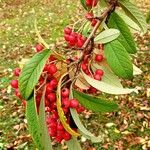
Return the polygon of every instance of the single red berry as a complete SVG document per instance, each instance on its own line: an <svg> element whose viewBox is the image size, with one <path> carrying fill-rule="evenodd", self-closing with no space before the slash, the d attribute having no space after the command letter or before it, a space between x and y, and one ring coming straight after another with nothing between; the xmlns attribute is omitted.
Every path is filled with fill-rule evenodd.
<svg viewBox="0 0 150 150"><path fill-rule="evenodd" d="M92 0L86 0L86 6L91 7L92 7Z"/></svg>
<svg viewBox="0 0 150 150"><path fill-rule="evenodd" d="M58 69L57 68L55 64L50 64L47 68L48 73L50 73L52 75L56 73Z"/></svg>
<svg viewBox="0 0 150 150"><path fill-rule="evenodd" d="M68 43L70 39L70 35L69 34L65 34L64 37L64 38Z"/></svg>
<svg viewBox="0 0 150 150"><path fill-rule="evenodd" d="M93 13L90 13L90 12L86 14L85 17L87 20L92 21L93 17L94 17Z"/></svg>
<svg viewBox="0 0 150 150"><path fill-rule="evenodd" d="M54 102L50 104L50 108L53 110L55 110L57 107L55 102ZM58 117L57 116L57 118L58 118Z"/></svg>
<svg viewBox="0 0 150 150"><path fill-rule="evenodd" d="M97 74L95 74L94 77L95 80L101 80L101 75Z"/></svg>
<svg viewBox="0 0 150 150"><path fill-rule="evenodd" d="M103 70L99 69L98 68L95 72L95 74L99 74L97 75L103 76L104 74Z"/></svg>
<svg viewBox="0 0 150 150"><path fill-rule="evenodd" d="M79 105L79 103L77 99L71 99L70 102L70 107L73 108L77 108Z"/></svg>
<svg viewBox="0 0 150 150"><path fill-rule="evenodd" d="M47 96L49 92L50 94L53 90L52 84L51 86L48 82L46 85L46 94Z"/></svg>
<svg viewBox="0 0 150 150"><path fill-rule="evenodd" d="M51 102L55 102L56 100L56 94L54 93L49 93L47 96L47 97L50 101Z"/></svg>
<svg viewBox="0 0 150 150"><path fill-rule="evenodd" d="M21 69L19 68L15 68L13 72L14 76L19 76L21 71Z"/></svg>
<svg viewBox="0 0 150 150"><path fill-rule="evenodd" d="M61 95L64 99L65 98L69 97L70 91L68 88L63 88L61 91Z"/></svg>
<svg viewBox="0 0 150 150"><path fill-rule="evenodd" d="M97 93L97 89L91 86L88 90L88 91L90 94L94 94Z"/></svg>
<svg viewBox="0 0 150 150"><path fill-rule="evenodd" d="M48 130L49 134L51 137L55 137L57 133L56 131L50 128Z"/></svg>
<svg viewBox="0 0 150 150"><path fill-rule="evenodd" d="M82 106L77 107L76 109L78 113L81 113L86 109Z"/></svg>
<svg viewBox="0 0 150 150"><path fill-rule="evenodd" d="M91 23L91 26L95 26L97 24L97 20L95 19L93 19Z"/></svg>
<svg viewBox="0 0 150 150"><path fill-rule="evenodd" d="M62 135L57 135L55 139L57 143L61 143L61 142L63 139Z"/></svg>
<svg viewBox="0 0 150 150"><path fill-rule="evenodd" d="M63 139L66 141L69 141L71 139L71 135L66 131L63 135Z"/></svg>
<svg viewBox="0 0 150 150"><path fill-rule="evenodd" d="M57 87L58 83L57 79L53 78L50 82L49 84L55 89Z"/></svg>
<svg viewBox="0 0 150 150"><path fill-rule="evenodd" d="M69 98L65 98L62 100L62 104L63 104L65 108L69 108L70 106L70 102Z"/></svg>
<svg viewBox="0 0 150 150"><path fill-rule="evenodd" d="M64 113L67 114L69 112L69 108L64 107L62 108Z"/></svg>
<svg viewBox="0 0 150 150"><path fill-rule="evenodd" d="M57 129L57 122L51 122L48 126L50 127L48 128L52 128L51 129L56 131Z"/></svg>
<svg viewBox="0 0 150 150"><path fill-rule="evenodd" d="M99 0L93 0L92 5L94 7L97 5L98 1Z"/></svg>
<svg viewBox="0 0 150 150"><path fill-rule="evenodd" d="M50 55L49 59L50 63L51 61L55 61L56 59L55 55L51 54L53 55Z"/></svg>
<svg viewBox="0 0 150 150"><path fill-rule="evenodd" d="M100 62L104 61L103 60L103 55L99 54L96 54L95 59L95 61Z"/></svg>
<svg viewBox="0 0 150 150"><path fill-rule="evenodd" d="M15 90L15 94L18 98L22 99L21 95L18 89Z"/></svg>
<svg viewBox="0 0 150 150"><path fill-rule="evenodd" d="M78 38L76 46L79 48L81 48L83 46L84 42L81 38Z"/></svg>
<svg viewBox="0 0 150 150"><path fill-rule="evenodd" d="M88 69L88 67L87 63L82 63L81 66L83 70L84 71Z"/></svg>
<svg viewBox="0 0 150 150"><path fill-rule="evenodd" d="M38 44L35 46L36 52L39 52L43 50L44 48L45 47L41 44Z"/></svg>
<svg viewBox="0 0 150 150"><path fill-rule="evenodd" d="M60 123L58 123L57 126L57 131L63 131L64 129L63 125Z"/></svg>
<svg viewBox="0 0 150 150"><path fill-rule="evenodd" d="M71 34L72 33L72 29L68 27L67 26L64 30L64 33L67 34Z"/></svg>
<svg viewBox="0 0 150 150"><path fill-rule="evenodd" d="M12 80L11 83L12 88L13 88L17 89L18 87L18 80Z"/></svg>

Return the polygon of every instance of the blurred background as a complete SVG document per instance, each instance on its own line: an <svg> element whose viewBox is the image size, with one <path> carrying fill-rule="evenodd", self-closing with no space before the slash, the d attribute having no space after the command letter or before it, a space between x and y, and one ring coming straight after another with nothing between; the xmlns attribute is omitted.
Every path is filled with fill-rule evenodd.
<svg viewBox="0 0 150 150"><path fill-rule="evenodd" d="M18 67L19 63L22 59L31 57L34 53L34 47L38 42L34 28L35 13L36 15L38 27L42 37L50 44L55 42L59 37L63 36L63 28L69 24L84 16L85 12L81 6L79 0L41 0L43 1L35 0L0 0L0 150L11 150L15 149L20 150L30 150L35 149L27 129L26 121L24 112L25 110L21 103L13 94L12 90L9 85L10 82L13 77L12 72L14 68ZM137 33L133 34L138 45L138 53L135 57L134 63L143 71L143 74L135 77L132 81L133 82L125 80L124 85L129 87L133 86L140 89L140 93L137 95L119 96L111 97L120 104L120 108L119 112L106 114L94 114L91 112L87 112L86 116L81 116L86 126L93 132L99 133L104 136L104 142L97 144L93 144L81 138L82 145L84 150L101 150L105 149L114 150L116 149L121 150L149 150L150 148L150 76L149 72L150 62L150 27L149 31L144 35ZM132 0L141 10L146 17L148 12L150 10L150 0ZM65 146L61 148L65 148Z"/></svg>

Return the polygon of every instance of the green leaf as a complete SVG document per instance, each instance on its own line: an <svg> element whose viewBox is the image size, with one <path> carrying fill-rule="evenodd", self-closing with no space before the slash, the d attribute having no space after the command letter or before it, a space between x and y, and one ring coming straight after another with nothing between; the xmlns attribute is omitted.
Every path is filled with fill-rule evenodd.
<svg viewBox="0 0 150 150"><path fill-rule="evenodd" d="M116 12L124 21L131 29L133 29L137 31L141 31L141 28L130 18L125 14L124 13L120 11L116 11Z"/></svg>
<svg viewBox="0 0 150 150"><path fill-rule="evenodd" d="M81 3L85 10L87 10L87 6L86 5L85 0L80 0Z"/></svg>
<svg viewBox="0 0 150 150"><path fill-rule="evenodd" d="M123 46L121 42L118 41L120 40L115 40L111 42L106 44L104 50L105 55L108 63L113 72L118 76L125 79L129 79L133 77L133 68L132 63L128 54Z"/></svg>
<svg viewBox="0 0 150 150"><path fill-rule="evenodd" d="M41 144L44 148L44 150L52 150L52 146L50 136L49 137L46 121L45 106L44 100L45 96L45 91L44 89L43 95L40 102L39 117L39 122L40 130L42 134L41 135Z"/></svg>
<svg viewBox="0 0 150 150"><path fill-rule="evenodd" d="M122 88L123 87L118 77L119 76L117 76L112 72L110 68L107 67L102 65L103 64L99 65L95 63L93 63L92 66L92 70L95 72L96 69L102 69L104 72L104 74L101 81L102 81L109 84L113 86L120 87Z"/></svg>
<svg viewBox="0 0 150 150"><path fill-rule="evenodd" d="M104 44L112 41L116 39L116 37L117 39L120 34L120 31L116 29L108 29L103 31L95 37L94 41L97 43L99 43Z"/></svg>
<svg viewBox="0 0 150 150"><path fill-rule="evenodd" d="M101 98L99 98L85 94L74 90L73 93L73 97L77 98L80 103L88 109L89 109L95 112L112 112L118 109L118 105L115 102L106 100Z"/></svg>
<svg viewBox="0 0 150 150"><path fill-rule="evenodd" d="M101 142L102 141L102 137L98 136L98 137L95 136L85 128L81 121L77 112L75 109L70 109L71 115L75 123L78 128L78 129L83 136L90 140L94 143ZM70 92L71 90L70 94L70 98L74 98L72 90L72 86L71 85Z"/></svg>
<svg viewBox="0 0 150 150"><path fill-rule="evenodd" d="M114 12L114 13L111 14L108 22L108 27L111 28L115 28L119 30L120 31L120 35L117 39L122 45L125 49L126 51L132 54L136 53L136 48L134 40L130 31L127 25L126 24L120 16Z"/></svg>
<svg viewBox="0 0 150 150"><path fill-rule="evenodd" d="M33 96L29 101L27 101L26 113L26 117L28 125L29 131L33 139L33 140L38 148L39 150L43 150L43 148L41 144L41 134L40 130L38 117L36 109L36 106L35 101Z"/></svg>
<svg viewBox="0 0 150 150"><path fill-rule="evenodd" d="M66 141L66 142L68 149L69 150L82 150L82 149L76 137L72 136L72 139L68 141Z"/></svg>
<svg viewBox="0 0 150 150"><path fill-rule="evenodd" d="M116 94L114 95L124 94L128 94L134 92L138 93L139 92L135 89L131 89L118 87L112 85L108 83L102 82L104 81L99 81L92 78L87 75L82 71L82 73L86 81L92 86L100 91L110 94Z"/></svg>
<svg viewBox="0 0 150 150"><path fill-rule="evenodd" d="M35 86L37 84L43 70L45 64L47 60L51 53L52 52L48 49L47 49L43 51L39 53L38 52L35 56L34 55L31 59L24 67L19 78L19 89L23 98L26 100L28 100L28 99L32 93Z"/></svg>
<svg viewBox="0 0 150 150"><path fill-rule="evenodd" d="M147 24L145 19L141 11L133 4L129 1L127 0L119 0L118 2L119 4L125 12L133 21L137 23L144 33L147 31Z"/></svg>

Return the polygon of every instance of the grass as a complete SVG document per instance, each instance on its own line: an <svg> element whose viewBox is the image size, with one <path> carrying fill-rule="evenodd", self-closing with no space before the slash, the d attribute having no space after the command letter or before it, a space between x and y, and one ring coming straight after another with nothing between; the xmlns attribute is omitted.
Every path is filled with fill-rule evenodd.
<svg viewBox="0 0 150 150"><path fill-rule="evenodd" d="M43 38L50 44L55 42L58 37L62 36L64 27L78 18L77 11L79 15L83 12L78 9L78 0L72 1L65 0L49 1L44 0L39 2L35 0L28 1L10 0L1 0L0 7L0 14L2 19L0 23L0 97L0 150L12 148L13 149L21 149L28 150L35 149L27 129L25 116L24 115L24 108L20 105L20 101L13 96L9 84L12 77L12 70L18 66L18 62L23 58L30 58L34 53L34 46L38 41L33 27L35 15L38 23L38 28ZM148 143L146 142L150 140L150 131L147 124L149 117L149 112L145 109L148 108L149 102L147 94L149 74L148 75L149 59L147 50L141 50L138 52L136 64L143 70L143 74L135 78L132 84L130 81L126 81L123 85L130 86L140 86L142 89L139 95L135 95L116 97L113 98L120 104L120 108L119 112L107 114L94 114L88 119L83 118L85 124L89 127L92 132L97 131L104 135L104 139L103 143L93 145L88 141L82 144L84 149L95 147L98 150L103 150L105 144L108 144L108 150L114 150L114 146L120 145L124 147L124 149L139 150ZM141 49L150 43L142 41L148 41L149 35L147 34L142 37L138 36L137 41ZM137 137L143 138L146 144L138 143L133 143ZM111 127L106 127L106 123L113 123L116 125ZM141 110L144 106L145 110ZM15 126L19 124L19 127ZM123 132L126 131L126 134Z"/></svg>

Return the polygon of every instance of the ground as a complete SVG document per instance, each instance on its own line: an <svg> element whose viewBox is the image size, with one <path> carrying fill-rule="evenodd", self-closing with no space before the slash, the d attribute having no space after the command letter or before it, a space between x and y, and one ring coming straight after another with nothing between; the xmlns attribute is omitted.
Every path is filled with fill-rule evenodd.
<svg viewBox="0 0 150 150"><path fill-rule="evenodd" d="M37 18L38 28L43 38L50 44L56 41L58 37L62 36L64 27L78 18L78 14L83 14L82 9L79 8L79 1L75 0L73 4L71 1L65 0L49 1L45 0L38 2L35 0L26 1L12 0L2 0L0 4L0 19L1 17L0 26L0 69L0 150L9 149L19 149L28 150L34 149L34 145L28 132L24 112L24 107L21 105L19 100L14 97L10 88L9 84L12 77L12 70L16 67L18 67L18 62L23 58L30 58L34 53L34 46L38 41L33 26L35 17ZM130 87L137 87L141 92L137 95L120 96L110 97L119 103L119 111L115 113L103 114L97 114L87 115L85 119L83 116L84 123L91 129L96 129L100 134L104 135L104 141L99 144L93 144L88 141L82 143L84 149L94 150L93 146L98 150L108 149L112 150L116 149L121 150L139 150L143 149L147 150L150 149L150 103L149 99L150 95L150 76L148 71L150 63L149 53L150 47L150 37L149 33L141 36L137 32L134 36L138 44L138 54L134 56L134 61L137 66L141 68L143 74L135 77L132 81L124 81L124 85ZM145 15L150 6L150 2L147 0L137 0L139 6Z"/></svg>

